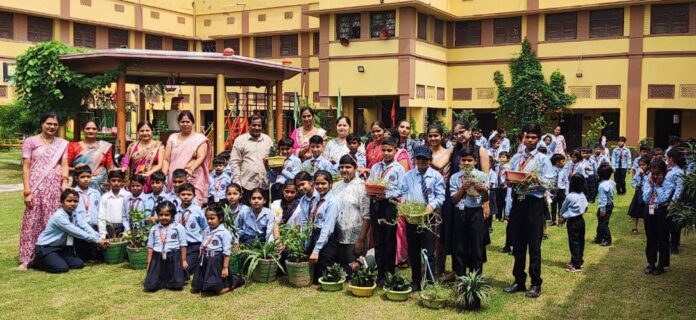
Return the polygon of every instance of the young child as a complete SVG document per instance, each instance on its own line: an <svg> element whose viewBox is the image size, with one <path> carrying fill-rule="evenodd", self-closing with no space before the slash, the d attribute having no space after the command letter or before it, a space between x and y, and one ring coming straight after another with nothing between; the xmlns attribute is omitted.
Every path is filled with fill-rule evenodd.
<svg viewBox="0 0 696 320"><path fill-rule="evenodd" d="M178 224L174 222L174 216L176 211L176 207L174 203L166 200L157 205L155 209L158 219L158 223L150 229L147 246L148 249L146 277L144 281L144 289L148 292L153 292L164 288L172 290L182 290L186 277L185 270L189 267L186 260L187 252L187 244L186 231L183 225Z"/></svg>
<svg viewBox="0 0 696 320"><path fill-rule="evenodd" d="M610 160L604 153L604 147L600 144L596 144L594 147L594 152L590 158L590 160L593 165L594 171L602 165L604 164L611 165L611 161Z"/></svg>
<svg viewBox="0 0 696 320"><path fill-rule="evenodd" d="M462 148L460 152L460 171L450 177L450 191L454 208L453 212L454 230L459 231L454 234L454 242L453 269L458 276L464 276L467 271L483 273L484 253L484 222L482 205L488 200L488 191L485 183L487 174L475 169L477 149L468 146Z"/></svg>
<svg viewBox="0 0 696 320"><path fill-rule="evenodd" d="M282 169L272 181L275 181L271 187L271 191L272 199L277 200L282 199L282 190L286 182L286 181L294 179L295 175L301 170L302 164L301 160L293 154L293 145L294 143L292 139L285 137L278 142L279 151L280 155L286 157ZM273 172L271 169L269 172Z"/></svg>
<svg viewBox="0 0 696 320"><path fill-rule="evenodd" d="M75 213L81 215L83 221L87 223L95 232L98 231L98 216L99 202L101 195L99 191L90 187L92 176L91 169L87 166L75 168L73 175L73 180L77 185L73 188L79 194L79 201ZM78 238L74 240L75 254L84 261L94 260L99 258L99 254L96 245L87 241Z"/></svg>
<svg viewBox="0 0 696 320"><path fill-rule="evenodd" d="M98 221L98 230L100 235L100 239L115 238L121 236L126 231L130 230L129 218L127 208L127 203L131 196L130 192L123 189L123 172L119 170L113 170L108 173L110 191L102 195L99 202Z"/></svg>
<svg viewBox="0 0 696 320"><path fill-rule="evenodd" d="M281 199L273 201L270 208L274 214L275 218L274 236L277 240L280 236L280 225L293 226L300 224L300 210L298 193L298 189L293 178L285 181L282 187L282 195Z"/></svg>
<svg viewBox="0 0 696 320"><path fill-rule="evenodd" d="M200 247L200 266L194 275L191 284L191 291L194 293L202 292L222 294L229 292L241 284L238 277L232 273L229 266L230 258L232 251L232 235L225 227L223 223L224 219L224 214L222 208L215 204L210 204L206 210L206 219L208 224L208 228L203 237L203 241Z"/></svg>
<svg viewBox="0 0 696 320"><path fill-rule="evenodd" d="M645 270L645 274L661 275L666 271L663 269L669 265L670 248L669 237L669 221L667 217L668 211L668 206L675 188L671 181L664 178L667 173L667 166L665 162L661 160L653 160L650 165L650 174L648 175L647 182L643 184L643 190L642 195L645 206L644 222L647 241L645 250L648 265Z"/></svg>
<svg viewBox="0 0 696 320"><path fill-rule="evenodd" d="M631 184L635 190L634 196L628 208L628 214L632 219L633 224L632 235L638 235L638 219L644 218L645 204L642 199L642 193L643 185L646 183L649 172L650 158L649 156L645 156L638 159L638 167L634 172Z"/></svg>
<svg viewBox="0 0 696 320"><path fill-rule="evenodd" d="M597 170L599 166L595 166L591 159L591 154L589 149L582 147L581 150L582 163L586 173L585 177L587 196L588 202L594 203L597 197L598 179Z"/></svg>
<svg viewBox="0 0 696 320"><path fill-rule="evenodd" d="M472 136L475 140L475 144L485 149L486 148L488 147L488 140L484 137L483 136L482 131L479 127L475 127L473 128L472 129Z"/></svg>
<svg viewBox="0 0 696 320"><path fill-rule="evenodd" d="M309 146L312 157L304 161L302 165L306 169L310 170L310 174L314 174L317 170L325 170L333 173L334 169L333 164L322 156L324 148L324 142L322 136L314 135L309 140Z"/></svg>
<svg viewBox="0 0 696 320"><path fill-rule="evenodd" d="M500 153L504 151L500 151L500 138L497 134L490 139L488 143L489 147L487 150L490 156L499 161Z"/></svg>
<svg viewBox="0 0 696 320"><path fill-rule="evenodd" d="M51 273L62 273L67 272L71 269L80 269L84 267L84 261L75 255L75 251L73 247L75 239L80 239L87 242L97 244L100 248L104 248L108 246L106 240L99 238L99 234L91 228L83 218L82 214L76 211L79 200L79 195L77 191L69 189L62 192L60 197L61 207L50 218L46 226L39 236L35 248L35 256L32 262L32 267Z"/></svg>
<svg viewBox="0 0 696 320"><path fill-rule="evenodd" d="M248 245L252 245L257 239L262 242L274 241L274 237L273 233L275 217L269 208L264 207L266 200L263 190L259 188L255 188L251 193L250 204L250 210L240 211L236 218L235 224L239 234L239 237L236 242Z"/></svg>
<svg viewBox="0 0 696 320"><path fill-rule="evenodd" d="M662 148L656 147L653 150L653 155L652 159L655 160L659 160L664 161L664 151Z"/></svg>
<svg viewBox="0 0 696 320"><path fill-rule="evenodd" d="M403 195L404 200L417 201L426 205L426 213L430 214L428 223L436 226L435 215L439 215L445 198L445 184L442 175L437 171L430 167L432 157L432 153L428 146L417 146L414 153L416 168L408 172L405 176L404 181ZM437 240L437 236L434 233L427 230L420 230L418 225L406 224L409 259L412 273L412 289L417 292L421 289L422 278L421 254L422 250L426 250L430 270L436 270L435 244ZM430 273L426 272L426 283L434 283L435 279L432 278Z"/></svg>
<svg viewBox="0 0 696 320"><path fill-rule="evenodd" d="M489 234L493 233L493 219L497 216L502 215L503 208L500 208L496 205L498 204L497 197L495 190L498 187L497 182L496 167L499 165L493 157L489 155L489 163L491 167L487 175L487 181L486 185L488 190L489 198L489 215L487 219L485 219L485 228L489 233Z"/></svg>
<svg viewBox="0 0 696 320"><path fill-rule="evenodd" d="M174 202L177 198L175 194L166 192L165 190L166 176L162 171L157 171L152 173L150 177L151 188L151 192L148 196L146 204L146 209L150 211L150 215L149 220L154 223L157 222L157 214L154 208L160 203L164 201L169 201Z"/></svg>
<svg viewBox="0 0 696 320"><path fill-rule="evenodd" d="M626 171L631 168L631 153L629 149L625 147L626 139L623 135L618 140L618 146L612 152L612 164L615 169L614 178L616 185L618 195L622 195L626 193L626 182L625 184Z"/></svg>
<svg viewBox="0 0 696 320"><path fill-rule="evenodd" d="M151 212L146 212L147 208L148 199L151 199L147 194L143 193L143 190L146 182L146 178L141 175L132 175L129 188L131 193L131 197L127 201L127 207L126 209L129 215L130 220L130 211L137 210L143 212L147 217ZM130 221L129 219L130 225L140 224L145 223L145 220L141 221Z"/></svg>
<svg viewBox="0 0 696 320"><path fill-rule="evenodd" d="M636 175L639 171L639 162L642 157L647 157L649 154L649 147L646 145L640 145L639 152L638 156L633 161L631 170L633 175Z"/></svg>
<svg viewBox="0 0 696 320"><path fill-rule="evenodd" d="M356 174L366 177L369 173L369 169L367 167L365 154L359 150L361 145L360 135L352 133L347 136L346 141L349 151L348 155L350 155L357 164L357 170ZM336 170L338 171L339 164L336 164Z"/></svg>
<svg viewBox="0 0 696 320"><path fill-rule="evenodd" d="M569 192L562 205L560 212L560 224L567 222L568 241L571 258L570 263L566 264L565 272L580 272L584 262L583 257L584 251L585 223L583 215L586 211L588 206L588 202L585 196L582 192L585 184L584 179L581 174L575 174L570 179L569 188Z"/></svg>
<svg viewBox="0 0 696 320"><path fill-rule="evenodd" d="M179 224L183 226L186 232L187 246L187 252L186 261L188 265L187 272L187 277L193 275L196 271L199 265L199 256L198 254L204 232L207 228L207 224L201 208L192 201L195 199L195 187L189 183L184 183L178 187L178 195L181 202L177 208L175 220Z"/></svg>
<svg viewBox="0 0 696 320"><path fill-rule="evenodd" d="M542 141L539 142L539 148L543 147L544 149L545 147L546 152L542 152L545 154L550 157L552 156L555 149L555 144L553 140L553 138L551 134L547 134L543 136Z"/></svg>
<svg viewBox="0 0 696 320"><path fill-rule="evenodd" d="M554 181L556 182L556 186L552 193L551 214L552 225L557 224L557 217L560 218L561 214L560 210L566 196L566 191L569 187L569 177L565 170L566 166L566 159L564 155L560 154L554 154L550 160L554 168L555 175Z"/></svg>
<svg viewBox="0 0 696 320"><path fill-rule="evenodd" d="M665 180L668 180L674 187L674 192L670 199L672 203L677 202L681 197L684 187L684 182L683 178L685 174L684 171L687 165L685 157L678 147L674 146L666 153L666 163L668 167L668 171ZM680 248L680 240L683 226L677 222L673 221L670 217L670 249L672 254L679 254Z"/></svg>
<svg viewBox="0 0 696 320"><path fill-rule="evenodd" d="M217 204L225 198L225 191L227 187L231 182L231 176L224 172L226 166L226 162L224 158L220 157L216 157L213 159L214 171L210 174L209 179L208 204Z"/></svg>
<svg viewBox="0 0 696 320"><path fill-rule="evenodd" d="M600 244L600 246L607 246L611 245L612 241L611 233L609 227L609 221L612 213L614 200L614 190L616 186L616 183L610 180L613 170L611 166L607 165L599 166L598 174L601 181L598 190L598 195L599 199L597 216L598 218L597 234L595 240L595 242Z"/></svg>
<svg viewBox="0 0 696 320"><path fill-rule="evenodd" d="M500 151L503 151L510 152L510 141L507 137L506 129L502 128L498 128L498 133L497 133L500 139Z"/></svg>
<svg viewBox="0 0 696 320"><path fill-rule="evenodd" d="M172 174L172 189L170 192L176 195L178 194L178 187L187 182L188 174L185 169L175 169L173 173Z"/></svg>
<svg viewBox="0 0 696 320"><path fill-rule="evenodd" d="M396 251L396 227L387 223L379 223L380 219L392 222L396 220L396 206L390 200L396 200L402 196L402 191L403 181L405 174L403 167L395 160L397 141L393 138L384 138L381 144L382 154L383 160L373 165L368 181L372 183L380 181L388 184L384 195L372 196L370 208L370 220L374 234L375 248L375 257L377 264L378 273L377 280L378 286L383 284L387 273L394 273L395 269Z"/></svg>
<svg viewBox="0 0 696 320"><path fill-rule="evenodd" d="M495 167L495 181L494 186L492 190L495 194L495 205L497 209L496 216L496 220L503 221L505 203L506 191L507 188L505 184L505 171L509 169L509 152L500 152L498 155Z"/></svg>

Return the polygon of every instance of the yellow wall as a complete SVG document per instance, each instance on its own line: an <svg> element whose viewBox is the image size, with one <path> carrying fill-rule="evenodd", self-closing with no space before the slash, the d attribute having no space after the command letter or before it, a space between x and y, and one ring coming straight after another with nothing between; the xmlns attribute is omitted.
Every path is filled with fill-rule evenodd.
<svg viewBox="0 0 696 320"><path fill-rule="evenodd" d="M110 24L133 28L135 27L135 4L124 1L92 1L92 6L84 6L80 4L80 0L70 0L70 16L75 19L93 22ZM124 8L124 12L116 12L114 9L114 4L121 4Z"/></svg>
<svg viewBox="0 0 696 320"><path fill-rule="evenodd" d="M373 59L371 60L345 61L332 61L330 64L329 85L329 95L336 96L339 88L343 96L397 95L398 79L396 73L398 69L398 62L394 59ZM365 69L365 73L359 73L357 70L358 65L362 65Z"/></svg>
<svg viewBox="0 0 696 320"><path fill-rule="evenodd" d="M212 36L229 35L242 35L242 16L241 12L228 12L230 13L225 13L202 15L197 16L196 21L196 36L205 39ZM234 18L234 24L228 24L227 21L228 17ZM204 21L209 19L211 22L209 26L204 26Z"/></svg>
<svg viewBox="0 0 696 320"><path fill-rule="evenodd" d="M40 15L59 16L60 14L60 1L32 0L19 0L15 1L3 1L0 4L2 7L23 12L32 12L36 13Z"/></svg>
<svg viewBox="0 0 696 320"><path fill-rule="evenodd" d="M193 36L193 17L189 15L185 15L177 12L163 10L155 8L145 7L147 8L143 8L143 28L146 30L162 33L178 35L189 38ZM150 18L152 11L159 12L159 19L154 19ZM185 21L185 24L181 24L177 22L178 17L183 17Z"/></svg>

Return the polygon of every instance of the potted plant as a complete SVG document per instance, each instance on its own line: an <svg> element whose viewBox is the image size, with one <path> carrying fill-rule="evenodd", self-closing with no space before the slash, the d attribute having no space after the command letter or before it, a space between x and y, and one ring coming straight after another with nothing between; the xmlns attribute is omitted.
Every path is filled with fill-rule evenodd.
<svg viewBox="0 0 696 320"><path fill-rule="evenodd" d="M343 284L345 283L347 275L345 271L338 263L334 263L334 264L330 266L323 272L323 276L319 278L319 282L321 286L322 290L331 292L335 291L339 291L343 288Z"/></svg>
<svg viewBox="0 0 696 320"><path fill-rule="evenodd" d="M447 302L452 296L452 290L449 288L444 286L438 282L433 283L425 285L420 293L420 300L422 305L428 308L435 309L439 309L445 306Z"/></svg>
<svg viewBox="0 0 696 320"><path fill-rule="evenodd" d="M130 221L134 221L130 231L124 234L124 238L128 243L126 249L130 267L134 269L145 269L147 266L147 247L146 249L150 229L152 225L148 223L146 217L149 216L149 210L144 211L136 210L130 210L129 215Z"/></svg>
<svg viewBox="0 0 696 320"><path fill-rule="evenodd" d="M244 262L244 266L246 269L246 278L251 279L256 282L267 283L274 281L276 277L277 270L279 269L284 272L278 258L279 247L276 242L263 242L256 240L251 246L241 250L239 253L245 257Z"/></svg>
<svg viewBox="0 0 696 320"><path fill-rule="evenodd" d="M353 295L359 297L371 297L376 287L376 273L374 267L369 268L362 268L353 273L349 287Z"/></svg>
<svg viewBox="0 0 696 320"><path fill-rule="evenodd" d="M378 179L374 181L367 181L365 184L365 189L368 196L375 196L384 195L387 187L388 186L388 182L384 180L380 179Z"/></svg>
<svg viewBox="0 0 696 320"><path fill-rule="evenodd" d="M233 239L236 239L238 236L238 230L234 222L235 222L237 216L237 212L233 211L228 205L224 205L223 208L224 217L223 224L226 228L231 234ZM236 274L241 272L243 261L242 256L239 252L239 249L236 245L230 257L230 261L229 264L231 272Z"/></svg>
<svg viewBox="0 0 696 320"><path fill-rule="evenodd" d="M278 155L278 151L276 147L274 145L269 152L269 156L265 158L268 164L269 169L270 168L282 168L286 159L284 156L282 156Z"/></svg>
<svg viewBox="0 0 696 320"><path fill-rule="evenodd" d="M411 200L406 200L397 204L397 214L405 219L407 223L414 225L424 225L427 215L426 210L426 205L422 202Z"/></svg>
<svg viewBox="0 0 696 320"><path fill-rule="evenodd" d="M125 249L127 243L121 235L117 235L115 225L107 222L107 241L109 242L109 246L104 250L104 261L108 264L115 264L123 262L125 259L127 254Z"/></svg>
<svg viewBox="0 0 696 320"><path fill-rule="evenodd" d="M312 268L309 263L309 257L305 245L310 238L313 228L310 224L303 227L298 226L282 228L280 242L285 248L287 254L286 267L286 272L288 276L288 282L295 287L304 287L312 284Z"/></svg>
<svg viewBox="0 0 696 320"><path fill-rule="evenodd" d="M411 285L411 281L406 278L403 274L397 272L393 274L392 273L388 273L385 279L384 289L387 299L393 301L407 301L412 290Z"/></svg>
<svg viewBox="0 0 696 320"><path fill-rule="evenodd" d="M458 306L467 310L480 310L482 302L485 302L490 297L490 287L482 275L477 271L473 272L470 272L463 276L457 278L455 289L455 299Z"/></svg>

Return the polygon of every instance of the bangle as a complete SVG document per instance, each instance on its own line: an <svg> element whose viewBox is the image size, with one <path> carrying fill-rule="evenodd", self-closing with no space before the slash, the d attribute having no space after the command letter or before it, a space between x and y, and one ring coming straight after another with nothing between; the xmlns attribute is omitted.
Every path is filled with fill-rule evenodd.
<svg viewBox="0 0 696 320"><path fill-rule="evenodd" d="M31 191L24 191L23 194L25 197L30 195L32 194Z"/></svg>

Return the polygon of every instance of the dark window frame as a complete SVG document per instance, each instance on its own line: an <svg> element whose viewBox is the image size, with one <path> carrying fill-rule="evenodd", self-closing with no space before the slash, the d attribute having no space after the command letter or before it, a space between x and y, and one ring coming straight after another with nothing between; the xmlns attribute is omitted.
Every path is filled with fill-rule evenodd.
<svg viewBox="0 0 696 320"><path fill-rule="evenodd" d="M107 46L109 49L116 48L121 48L121 45L129 46L129 32L128 30L113 28L109 28L107 32L108 41ZM125 39L123 37L125 34Z"/></svg>
<svg viewBox="0 0 696 320"><path fill-rule="evenodd" d="M280 53L281 57L290 57L299 55L298 38L298 34L291 34L287 35L280 35Z"/></svg>
<svg viewBox="0 0 696 320"><path fill-rule="evenodd" d="M241 53L241 49L240 44L241 46L241 40L238 38L233 38L231 39L227 39L223 40L223 43L224 49L229 48L233 49L235 55L240 55Z"/></svg>
<svg viewBox="0 0 696 320"><path fill-rule="evenodd" d="M417 28L417 38L421 40L427 40L428 28L428 15L423 13L418 13L417 22L418 23Z"/></svg>
<svg viewBox="0 0 696 320"><path fill-rule="evenodd" d="M263 37L254 37L254 58L268 58L272 57L273 51L273 43L272 36L267 36Z"/></svg>
<svg viewBox="0 0 696 320"><path fill-rule="evenodd" d="M179 39L175 38L173 39L172 40L172 50L175 51L189 51L190 47L189 41L184 39Z"/></svg>
<svg viewBox="0 0 696 320"><path fill-rule="evenodd" d="M545 41L551 41L576 40L578 32L577 12L567 12L563 13L545 14Z"/></svg>
<svg viewBox="0 0 696 320"><path fill-rule="evenodd" d="M163 50L163 37L158 35L149 34L145 34L145 48L149 50Z"/></svg>
<svg viewBox="0 0 696 320"><path fill-rule="evenodd" d="M433 42L440 45L444 45L445 43L445 22L442 20L435 18L434 21L434 35Z"/></svg>
<svg viewBox="0 0 696 320"><path fill-rule="evenodd" d="M53 19L31 16L27 17L27 40L31 42L42 42L49 41L53 40L53 35L54 31L53 24L54 24Z"/></svg>
<svg viewBox="0 0 696 320"><path fill-rule="evenodd" d="M454 43L455 47L480 46L482 37L481 33L482 21L480 20L473 20L471 21L459 21L455 22L454 31Z"/></svg>
<svg viewBox="0 0 696 320"><path fill-rule="evenodd" d="M73 25L73 46L77 47L90 48L96 48L96 26L87 24L75 23Z"/></svg>
<svg viewBox="0 0 696 320"><path fill-rule="evenodd" d="M313 55L317 55L319 54L320 46L320 36L319 32L315 32L312 34L313 40Z"/></svg>
<svg viewBox="0 0 696 320"><path fill-rule="evenodd" d="M650 30L651 34L670 34L689 33L689 15L690 3L678 3L675 4L651 5L651 17ZM665 24L664 26L660 26L661 23ZM665 28L662 30L659 28Z"/></svg>
<svg viewBox="0 0 696 320"><path fill-rule="evenodd" d="M388 37L395 37L396 25L396 10L388 10L384 11L370 12L370 38L379 38L382 30L386 28L388 32Z"/></svg>
<svg viewBox="0 0 696 320"><path fill-rule="evenodd" d="M13 13L7 12L0 12L0 38L5 39L14 39L14 33L13 35L14 30L13 26L14 22L14 17Z"/></svg>
<svg viewBox="0 0 696 320"><path fill-rule="evenodd" d="M202 52L217 52L217 48L215 39L210 41L202 41L201 44L201 48Z"/></svg>
<svg viewBox="0 0 696 320"><path fill-rule="evenodd" d="M589 37L592 38L620 37L624 35L624 8L614 8L612 9L596 10L590 11L589 18L590 19L589 26Z"/></svg>
<svg viewBox="0 0 696 320"><path fill-rule="evenodd" d="M522 32L522 21L521 17L512 17L508 18L502 18L494 19L493 38L495 44L507 44L520 43L522 38L521 34Z"/></svg>
<svg viewBox="0 0 696 320"><path fill-rule="evenodd" d="M361 18L361 13L348 13L344 14L336 14L335 18L336 26L336 39L339 40L342 38L351 39L359 39L361 36L361 27L362 23Z"/></svg>

